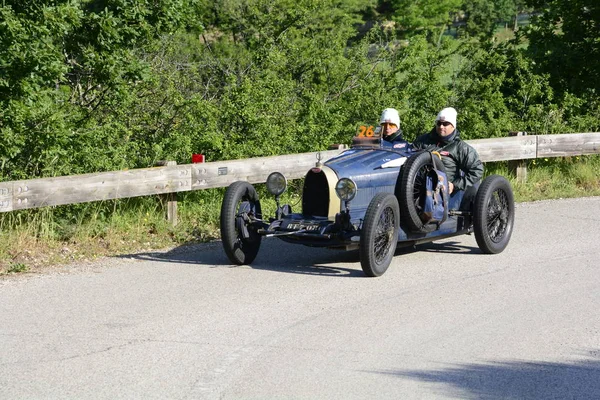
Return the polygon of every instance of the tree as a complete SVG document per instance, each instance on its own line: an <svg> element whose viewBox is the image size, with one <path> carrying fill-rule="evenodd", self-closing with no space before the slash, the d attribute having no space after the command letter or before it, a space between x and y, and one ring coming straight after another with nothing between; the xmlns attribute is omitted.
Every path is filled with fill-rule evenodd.
<svg viewBox="0 0 600 400"><path fill-rule="evenodd" d="M536 62L538 72L549 74L552 86L560 93L569 92L578 96L584 96L596 101L600 92L600 4L594 0L573 0L568 2L560 0L529 0L528 4L540 12L533 17L531 23L527 28L522 30L522 36L528 40L527 54Z"/></svg>
<svg viewBox="0 0 600 400"><path fill-rule="evenodd" d="M526 9L525 0L469 0L463 2L462 9L464 13L465 31L468 36L477 37L488 39L492 37L498 23L503 22L510 22L513 27L513 31L517 31L517 18L520 13Z"/></svg>
<svg viewBox="0 0 600 400"><path fill-rule="evenodd" d="M113 150L128 152L127 130L117 121L111 120L108 111L122 105L123 99L132 95L131 87L148 77L148 65L138 55L141 49L151 48L153 42L162 35L193 24L197 1L175 0L32 0L25 2L17 0L4 0L0 8L0 133L3 139L0 144L1 176L13 178L63 174L87 167L87 171L106 168L114 159L124 159L109 152ZM83 150L108 149L108 154L98 157L99 151L91 151L87 159ZM76 159L86 161L78 165L70 161Z"/></svg>
<svg viewBox="0 0 600 400"><path fill-rule="evenodd" d="M465 13L465 25L464 30L468 36L480 36L484 38L489 38L493 35L499 15L498 11L494 2L487 0L470 0L465 2L462 8Z"/></svg>
<svg viewBox="0 0 600 400"><path fill-rule="evenodd" d="M503 43L496 45L488 42L481 46L473 46L463 49L467 62L460 72L457 81L458 93L457 106L461 117L462 125L472 138L504 137L511 130L548 133L559 131L563 128L562 121L556 112L556 106L553 102L553 93L546 76L536 74L530 61L524 57L523 52L511 43Z"/></svg>
<svg viewBox="0 0 600 400"><path fill-rule="evenodd" d="M406 37L411 36L420 32L433 32L437 33L445 31L447 27L452 21L454 16L460 9L461 0L385 0L380 2L379 9L385 12L396 24L396 28L400 35Z"/></svg>

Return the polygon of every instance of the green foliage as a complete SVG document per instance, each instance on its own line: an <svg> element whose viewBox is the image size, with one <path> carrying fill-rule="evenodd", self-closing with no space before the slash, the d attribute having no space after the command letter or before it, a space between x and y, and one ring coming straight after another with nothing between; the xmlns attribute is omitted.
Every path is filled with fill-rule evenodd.
<svg viewBox="0 0 600 400"><path fill-rule="evenodd" d="M29 267L26 264L22 263L12 263L6 268L5 272L0 270L0 275L12 274L19 273L23 273L29 271Z"/></svg>
<svg viewBox="0 0 600 400"><path fill-rule="evenodd" d="M595 0L575 0L566 2L561 0L527 0L530 5L541 11L533 17L532 23L521 33L529 41L528 54L536 63L538 71L549 74L551 82L554 88L561 93L568 92L587 98L597 103L600 90L600 36L599 32L600 16L600 4Z"/></svg>
<svg viewBox="0 0 600 400"><path fill-rule="evenodd" d="M468 47L463 54L468 61L459 74L457 83L459 95L457 102L461 124L464 130L470 132L470 138L502 137L512 130L536 131L530 124L538 119L552 96L552 92L544 78L533 74L528 63L517 49L507 44L496 46L489 44L485 47Z"/></svg>
<svg viewBox="0 0 600 400"><path fill-rule="evenodd" d="M211 160L297 152L326 147L334 141L348 142L357 127L357 118L364 123L372 122L384 104L382 98L373 102L372 92L381 88L381 76L390 75L382 66L381 56L368 57L370 36L350 48L346 46L355 33L350 23L354 20L339 17L334 30L329 16L316 9L317 2L308 2L310 6L302 14L296 6L292 16L262 21L264 15L257 11L257 23L249 9L244 15L248 25L262 27L255 35L228 37L209 30L199 41L184 33L163 41L158 51L160 56L151 61L158 74L156 81L143 88L144 92L157 92L155 86L159 86L161 96L142 96L126 109L139 111L122 116L134 120L129 125L138 126L151 115L147 110L159 111L148 126L157 126L149 142L155 144L168 137L174 140L169 147L171 157L187 162L190 152L203 152ZM142 154L153 153L147 149L142 149ZM282 23L285 27L267 26Z"/></svg>
<svg viewBox="0 0 600 400"><path fill-rule="evenodd" d="M513 30L517 30L517 18L521 13L529 10L525 3L527 0L466 0L461 7L464 14L464 26L460 31L461 35L476 37L485 40L492 39L497 23L510 23Z"/></svg>
<svg viewBox="0 0 600 400"><path fill-rule="evenodd" d="M464 130L469 132L468 138L504 137L510 131L525 131L535 134L540 134L593 131L598 130L598 103L588 101L567 92L557 96L548 74L538 74L535 63L525 55L527 53L513 43L505 43L498 45L490 43L484 46L465 47L464 56L467 61L458 76L457 85L459 96L456 103L459 111L459 119Z"/></svg>
<svg viewBox="0 0 600 400"><path fill-rule="evenodd" d="M26 2L5 0L0 8L0 155L0 180L17 179L151 166L162 158L188 164L192 153L204 153L210 161L326 149L331 143L348 143L360 124L375 124L383 107L399 108L406 138L412 139L430 129L435 114L443 107L454 106L459 110L458 122L465 138L504 136L511 130L547 133L598 129L600 102L593 96L596 79L582 91L557 80L551 65L529 57L558 33L585 44L593 53L592 32L586 29L575 31L570 19L557 30L533 25L529 37L537 47L524 50L517 42L498 45L486 40L494 23L525 9L521 0L481 0L461 3L457 0L407 2L403 0L242 0L156 0L34 0ZM466 31L479 39L460 40L440 35L455 17L466 23ZM403 41L378 21L364 22L366 17L394 19ZM567 13L565 8L549 1L549 16ZM586 5L589 14L591 22L596 8Z"/></svg>
<svg viewBox="0 0 600 400"><path fill-rule="evenodd" d="M460 10L460 0L440 0L436 1L422 0L389 0L391 18L397 25L396 29L402 33L400 34L410 36L416 33L433 31L438 32L445 30L448 24L452 22L454 15Z"/></svg>
<svg viewBox="0 0 600 400"><path fill-rule="evenodd" d="M463 9L466 15L466 20L464 30L465 33L470 36L481 36L485 38L490 38L493 34L496 25L496 21L500 19L500 11L495 3L488 0L472 0L464 2Z"/></svg>
<svg viewBox="0 0 600 400"><path fill-rule="evenodd" d="M587 156L583 157L572 157L553 159L538 159L529 161L527 182L517 185L518 201L529 201L541 199L550 199L574 197L596 196L600 194L600 179L598 179L597 171L600 166L600 158L596 156Z"/></svg>
<svg viewBox="0 0 600 400"><path fill-rule="evenodd" d="M48 176L115 168L115 154L131 153L127 139L129 134L119 120L115 121L105 109L117 109L125 105L127 98L132 96L131 89L138 82L147 78L148 66L138 55L140 51L165 32L170 32L188 23L195 3L181 0L145 1L112 0L108 1L54 1L35 0L26 2L5 0L0 8L0 118L0 130L3 140L0 145L1 177L16 179L35 176ZM86 153L87 149L105 149L110 146L108 153L98 158L99 151Z"/></svg>
<svg viewBox="0 0 600 400"><path fill-rule="evenodd" d="M410 45L402 48L399 52L395 66L395 71L398 75L397 91L402 103L398 109L403 111L402 124L406 138L413 139L432 128L434 118L437 112L451 103L453 96L452 83L446 82L445 77L453 74L453 65L451 61L457 50L456 43L445 37L438 45L429 45L426 36L422 35L411 38Z"/></svg>

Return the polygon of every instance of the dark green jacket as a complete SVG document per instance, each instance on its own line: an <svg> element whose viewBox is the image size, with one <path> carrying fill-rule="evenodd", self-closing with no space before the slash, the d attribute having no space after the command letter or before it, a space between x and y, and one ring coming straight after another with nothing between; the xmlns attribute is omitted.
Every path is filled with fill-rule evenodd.
<svg viewBox="0 0 600 400"><path fill-rule="evenodd" d="M417 138L413 144L414 149L426 149L432 151L437 151L440 153L449 181L453 183L455 190L464 190L466 187L471 186L481 180L484 169L483 165L476 150L460 138L460 133L457 129L453 134L453 137L447 142L441 139L434 127L432 131Z"/></svg>

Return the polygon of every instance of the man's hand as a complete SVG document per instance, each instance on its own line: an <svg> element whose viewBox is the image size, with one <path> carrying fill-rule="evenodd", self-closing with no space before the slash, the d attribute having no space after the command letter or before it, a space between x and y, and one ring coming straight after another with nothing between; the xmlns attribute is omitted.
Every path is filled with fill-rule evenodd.
<svg viewBox="0 0 600 400"><path fill-rule="evenodd" d="M448 186L449 188L449 194L451 194L453 192L454 186L452 182L449 182Z"/></svg>

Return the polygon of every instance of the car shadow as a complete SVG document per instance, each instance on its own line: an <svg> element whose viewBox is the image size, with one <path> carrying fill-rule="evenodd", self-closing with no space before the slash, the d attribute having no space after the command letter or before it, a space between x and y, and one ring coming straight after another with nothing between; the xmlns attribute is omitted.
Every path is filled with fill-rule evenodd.
<svg viewBox="0 0 600 400"><path fill-rule="evenodd" d="M351 277L365 277L361 269L357 250L343 251L302 246L287 243L271 238L262 239L261 247L256 258L248 267L259 270L268 270L287 273L315 275L321 275ZM131 259L189 264L211 267L222 267L237 268L228 259L219 240L215 242L192 244L179 246L171 250L164 252L157 251L122 255L118 257ZM356 268L347 268L336 264L348 264L356 263Z"/></svg>
<svg viewBox="0 0 600 400"><path fill-rule="evenodd" d="M313 247L287 243L273 238L262 239L261 247L255 260L248 266L253 269L299 274L353 277L365 277L361 268L358 249L347 251ZM182 264L189 264L201 266L239 268L230 262L224 252L220 240L215 242L188 244L179 246L167 251L155 251L115 256L121 258ZM478 249L462 245L457 242L445 242L443 243L428 243L417 245L399 246L395 252L395 257L421 251L472 254L481 253ZM356 264L353 268L344 267L338 264Z"/></svg>
<svg viewBox="0 0 600 400"><path fill-rule="evenodd" d="M504 361L489 361L481 363L455 364L450 364L443 368L431 370L410 370L368 371L372 373L391 375L400 378L442 385L438 388L443 395L464 399L574 399L579 398L583 399L600 398L600 351L596 350L583 351L585 355L572 362L549 362L516 360Z"/></svg>
<svg viewBox="0 0 600 400"><path fill-rule="evenodd" d="M445 241L443 242L429 242L417 245L417 250L420 251L432 252L441 253L448 253L473 254L483 254L481 250L475 246L469 246L464 244L457 241Z"/></svg>

